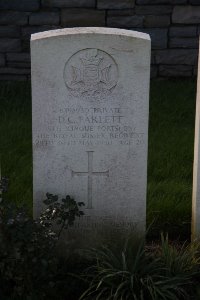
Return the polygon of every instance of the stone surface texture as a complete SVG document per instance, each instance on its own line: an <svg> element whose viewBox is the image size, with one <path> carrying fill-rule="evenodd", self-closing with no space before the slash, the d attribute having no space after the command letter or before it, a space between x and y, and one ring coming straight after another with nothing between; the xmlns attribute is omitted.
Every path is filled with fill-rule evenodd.
<svg viewBox="0 0 200 300"><path fill-rule="evenodd" d="M195 38L186 38L180 37L182 38L176 37L178 38L170 38L169 43L170 48L187 48L187 49L191 48L193 49L198 48L198 44L199 44L197 39Z"/></svg>
<svg viewBox="0 0 200 300"><path fill-rule="evenodd" d="M0 9L11 10L28 11L35 11L39 9L40 5L40 0L6 0L0 0Z"/></svg>
<svg viewBox="0 0 200 300"><path fill-rule="evenodd" d="M169 5L155 5L149 6L149 5L147 6L136 6L135 8L136 14L143 15L168 15L172 13L173 7Z"/></svg>
<svg viewBox="0 0 200 300"><path fill-rule="evenodd" d="M189 6L175 6L172 16L172 19L173 23L186 24L191 24L200 23L200 6L191 6L187 5Z"/></svg>
<svg viewBox="0 0 200 300"><path fill-rule="evenodd" d="M161 64L170 65L196 65L197 63L198 52L196 48L196 50L191 49L187 50L183 49L169 49L165 50L159 50L154 52L155 58L155 63L159 65Z"/></svg>
<svg viewBox="0 0 200 300"><path fill-rule="evenodd" d="M9 25L7 26L1 26L0 24L0 37L14 38L18 37L16 38L20 37L20 27L18 26Z"/></svg>
<svg viewBox="0 0 200 300"><path fill-rule="evenodd" d="M37 32L69 27L83 27L92 26L118 28L134 30L151 34L153 52L155 50L173 50L170 56L173 62L177 60L177 52L180 51L180 57L182 57L182 50L188 50L188 54L192 50L197 50L199 42L198 37L200 34L200 0L0 0L0 45L0 50L0 54L3 54L5 59L3 66L6 68L12 66L21 68L24 66L31 67L27 62L12 62L8 61L5 55L13 51L22 53L30 51L30 35ZM164 64L161 69L158 63L152 60L152 77L169 77L164 74L169 74L170 64ZM193 77L197 73L197 64L191 64ZM160 72L165 66L169 66L166 72ZM23 78L30 79L30 77L23 75L20 80ZM10 74L12 79L18 75ZM5 39L13 39L13 42L9 41L5 41ZM179 63L176 69L181 70ZM8 73L4 78L10 78ZM173 60L172 54L176 55ZM185 61L190 61L190 58Z"/></svg>
<svg viewBox="0 0 200 300"><path fill-rule="evenodd" d="M192 66L182 65L164 65L160 65L159 68L159 74L160 72L161 76L172 77L191 77L192 75Z"/></svg>
<svg viewBox="0 0 200 300"><path fill-rule="evenodd" d="M143 5L148 4L155 4L153 5L158 4L186 4L187 2L187 0L137 0L137 4ZM199 0L195 0L197 1Z"/></svg>
<svg viewBox="0 0 200 300"><path fill-rule="evenodd" d="M135 13L134 9L115 9L117 10L109 9L111 10L107 10L107 17L114 16L133 16Z"/></svg>
<svg viewBox="0 0 200 300"><path fill-rule="evenodd" d="M6 68L0 68L0 74L16 74L23 75L30 74L30 69L26 69L25 67L25 69L17 68L8 67Z"/></svg>
<svg viewBox="0 0 200 300"><path fill-rule="evenodd" d="M149 85L150 69L150 40L149 35L132 31L93 27L89 28L66 29L47 32L32 35L31 46L32 81L32 100L33 138L33 171L34 213L36 217L42 209L42 200L47 192L64 196L68 194L74 197L76 201L85 203L84 215L69 232L66 242L77 239L79 246L83 243L87 246L99 243L108 235L109 239L115 235L119 238L121 232L125 235L135 231L145 234L146 206L147 156Z"/></svg>
<svg viewBox="0 0 200 300"><path fill-rule="evenodd" d="M108 17L107 22L108 26L111 27L127 28L138 27L142 27L143 25L144 18L143 16L139 16L133 15L135 16L124 16L122 17L118 16L114 16Z"/></svg>
<svg viewBox="0 0 200 300"><path fill-rule="evenodd" d="M197 28L194 26L184 27L186 26L181 27L175 26L177 27L171 27L169 31L169 36L172 37L197 37Z"/></svg>
<svg viewBox="0 0 200 300"><path fill-rule="evenodd" d="M42 0L42 6L47 7L67 8L82 7L90 7L94 8L95 6L95 0Z"/></svg>
<svg viewBox="0 0 200 300"><path fill-rule="evenodd" d="M81 27L90 26L105 26L105 12L103 11L94 10L88 9L84 9L80 8L82 9L63 9L61 12L61 25L65 27L65 26L70 27L83 26Z"/></svg>
<svg viewBox="0 0 200 300"><path fill-rule="evenodd" d="M21 48L20 39L5 38L1 38L0 41L0 52L5 52L3 53L10 52L17 52L21 50Z"/></svg>
<svg viewBox="0 0 200 300"><path fill-rule="evenodd" d="M195 5L199 5L199 3L200 5L199 0L189 0L189 3Z"/></svg>
<svg viewBox="0 0 200 300"><path fill-rule="evenodd" d="M28 22L28 14L26 12L14 11L0 11L0 25L21 25L19 26L26 25Z"/></svg>
<svg viewBox="0 0 200 300"><path fill-rule="evenodd" d="M0 67L4 66L5 64L5 55L4 54L0 54Z"/></svg>
<svg viewBox="0 0 200 300"><path fill-rule="evenodd" d="M96 6L100 9L122 9L133 8L135 3L134 4L134 0L100 0L96 3L98 3L98 6Z"/></svg>
<svg viewBox="0 0 200 300"><path fill-rule="evenodd" d="M21 62L30 62L30 54L28 53L8 53L7 56L6 55L8 61Z"/></svg>
<svg viewBox="0 0 200 300"><path fill-rule="evenodd" d="M29 18L29 24L32 25L58 25L59 23L59 13L57 12L35 12L37 13L32 13Z"/></svg>
<svg viewBox="0 0 200 300"><path fill-rule="evenodd" d="M159 16L151 15L147 15L146 17L145 15L144 27L151 27L155 28L168 27L170 24L170 16L166 15Z"/></svg>
<svg viewBox="0 0 200 300"><path fill-rule="evenodd" d="M26 68L30 69L30 55L29 53L8 53L6 56L7 62L7 67L18 68L16 69L21 68L19 69L24 68L22 69ZM28 74L30 74L30 70L29 70Z"/></svg>

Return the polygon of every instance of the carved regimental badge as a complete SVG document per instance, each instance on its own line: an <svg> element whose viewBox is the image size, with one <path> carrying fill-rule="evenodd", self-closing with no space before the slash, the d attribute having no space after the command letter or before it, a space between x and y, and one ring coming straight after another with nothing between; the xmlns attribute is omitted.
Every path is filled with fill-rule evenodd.
<svg viewBox="0 0 200 300"><path fill-rule="evenodd" d="M114 60L110 55L103 51L98 49L84 49L76 53L66 62L64 70L64 77L65 83L67 87L71 92L75 96L87 96L99 94L104 93L111 93L113 89L116 85L118 80L118 71L117 66Z"/></svg>

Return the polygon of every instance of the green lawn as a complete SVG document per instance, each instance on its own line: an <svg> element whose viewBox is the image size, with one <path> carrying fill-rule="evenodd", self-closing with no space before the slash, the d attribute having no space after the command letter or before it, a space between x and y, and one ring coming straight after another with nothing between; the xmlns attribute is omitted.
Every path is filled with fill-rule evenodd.
<svg viewBox="0 0 200 300"><path fill-rule="evenodd" d="M183 81L161 81L153 82L151 86L150 109L149 143L148 176L148 223L152 222L153 219L156 218L159 229L165 229L176 237L179 233L183 239L190 234L191 208L192 182L193 154L194 132L195 110L195 104L196 82L187 80Z"/></svg>
<svg viewBox="0 0 200 300"><path fill-rule="evenodd" d="M180 81L152 81L151 86L150 110L149 147L147 211L147 221L149 225L154 219L155 221L150 233L155 237L160 230L165 230L175 236L180 235L181 238L188 238L190 234L191 204L193 152L194 132L195 98L196 82L187 80ZM19 204L26 204L31 212L32 206L32 165L31 142L31 100L30 83L10 83L0 82L0 150L1 156L2 174L9 177L10 181L10 186L7 198Z"/></svg>
<svg viewBox="0 0 200 300"><path fill-rule="evenodd" d="M10 182L9 191L7 197L19 204L26 204L31 212L32 208L32 157L31 134L31 99L30 84L22 82L16 83L9 83L1 82L0 85L0 147L1 163L2 175L8 177Z"/></svg>

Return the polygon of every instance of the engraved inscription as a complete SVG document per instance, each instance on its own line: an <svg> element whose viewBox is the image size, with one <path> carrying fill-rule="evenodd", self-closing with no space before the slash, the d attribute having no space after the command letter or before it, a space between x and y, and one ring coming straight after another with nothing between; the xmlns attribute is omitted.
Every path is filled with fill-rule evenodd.
<svg viewBox="0 0 200 300"><path fill-rule="evenodd" d="M93 176L105 176L109 177L109 170L100 172L97 172L93 171L93 155L94 151L87 151L88 155L88 171L85 172L75 171L72 170L72 176L87 176L88 178L88 202L87 209L92 209L92 190Z"/></svg>
<svg viewBox="0 0 200 300"><path fill-rule="evenodd" d="M84 49L76 53L66 62L64 70L64 80L67 87L71 92L75 96L93 96L97 94L101 94L110 93L117 83L118 79L118 72L116 63L112 57L107 53L101 50L97 49Z"/></svg>
<svg viewBox="0 0 200 300"><path fill-rule="evenodd" d="M76 105L72 106L67 106L53 111L55 120L54 124L50 124L47 119L46 124L46 131L38 133L34 138L34 147L43 148L47 148L55 146L87 146L94 147L103 145L109 147L113 146L120 147L133 146L135 151L137 146L138 147L142 146L144 141L144 133L137 130L136 122L132 119L130 125L129 121L131 118L129 109L125 107L107 107L83 106Z"/></svg>

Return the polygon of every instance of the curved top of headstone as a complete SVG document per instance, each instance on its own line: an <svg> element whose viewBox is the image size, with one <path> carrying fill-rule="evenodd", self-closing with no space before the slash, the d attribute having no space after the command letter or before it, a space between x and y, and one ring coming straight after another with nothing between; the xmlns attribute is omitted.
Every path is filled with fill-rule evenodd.
<svg viewBox="0 0 200 300"><path fill-rule="evenodd" d="M49 38L63 36L68 35L89 34L95 34L114 35L123 36L141 39L148 40L150 40L150 36L148 34L140 32L129 30L114 28L94 27L77 27L75 28L67 28L63 29L51 30L33 34L31 35L31 39L32 41L36 40Z"/></svg>

